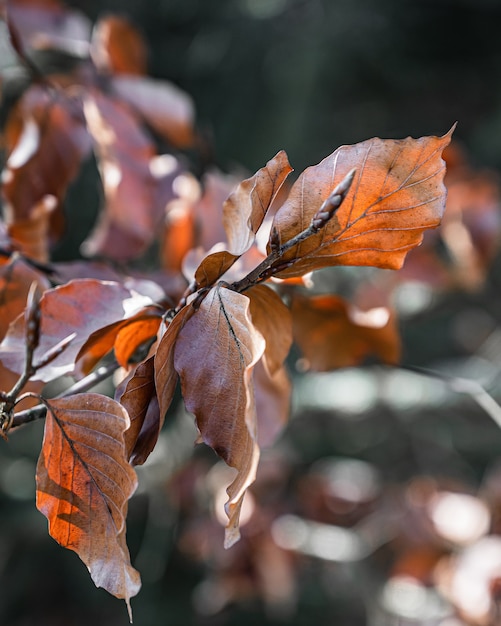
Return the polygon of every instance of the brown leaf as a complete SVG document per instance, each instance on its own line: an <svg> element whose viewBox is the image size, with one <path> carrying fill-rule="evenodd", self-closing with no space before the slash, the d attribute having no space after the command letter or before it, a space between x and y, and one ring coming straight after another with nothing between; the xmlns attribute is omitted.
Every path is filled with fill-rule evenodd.
<svg viewBox="0 0 501 626"><path fill-rule="evenodd" d="M138 593L140 586L139 574L131 565L125 538L125 521L128 501L136 489L137 479L134 471L126 460L123 434L130 424L126 411L117 402L107 397L91 393L47 401L48 408L42 449L37 466L37 508L49 519L49 533L62 546L75 551L88 568L95 584L119 598L125 598L130 612L130 598Z"/></svg>
<svg viewBox="0 0 501 626"><path fill-rule="evenodd" d="M12 243L24 256L42 263L47 263L50 258L50 251L51 217L57 206L57 200L54 196L48 195L40 199L34 207L26 219L19 219L14 221L9 224L7 229Z"/></svg>
<svg viewBox="0 0 501 626"><path fill-rule="evenodd" d="M142 75L146 73L147 67L147 47L141 35L137 30L126 18L116 15L109 15L100 19L96 25L93 32L90 51L92 59L98 70L105 73L120 74Z"/></svg>
<svg viewBox="0 0 501 626"><path fill-rule="evenodd" d="M318 232L295 246L284 255L280 261L298 261L278 273L279 277L297 276L313 270L332 265L370 265L384 268L397 269L401 267L407 252L421 243L424 229L437 227L444 211L446 192L443 182L445 164L440 155L451 139L452 130L442 137L424 137L419 139L383 140L376 138L350 146L342 146L320 163L305 170L293 186L287 200L276 213L273 224L282 245L307 228L321 205L351 169L356 168L355 178L346 198L331 220Z"/></svg>
<svg viewBox="0 0 501 626"><path fill-rule="evenodd" d="M130 291L117 283L100 281L91 279L73 281L65 285L45 291L40 303L41 314L40 343L35 352L35 363L50 349L63 339L76 332L76 337L65 351L49 364L37 371L31 380L42 380L46 382L73 371L75 359L81 347L92 333L131 314L129 307L135 301ZM24 365L24 316L20 315L15 321L0 346L0 360L13 372L22 373Z"/></svg>
<svg viewBox="0 0 501 626"><path fill-rule="evenodd" d="M118 332L114 345L115 355L118 363L125 368L133 361L138 350L140 351L142 347L149 343L156 337L159 326L161 322L161 315L159 311L151 316L144 316L143 318L131 320L124 323Z"/></svg>
<svg viewBox="0 0 501 626"><path fill-rule="evenodd" d="M362 311L348 304L340 297L331 295L307 297L295 295L292 301L292 311L294 339L306 360L306 366L316 371L326 371L341 367L348 367L358 365L370 356L377 356L383 363L396 364L400 357L400 339L395 318L387 308L383 307Z"/></svg>
<svg viewBox="0 0 501 626"><path fill-rule="evenodd" d="M15 255L10 258L8 263L0 266L0 340L4 337L11 322L19 316L24 310L31 285L34 281L42 292L49 288L50 284L47 278L42 274L29 265L21 258Z"/></svg>
<svg viewBox="0 0 501 626"><path fill-rule="evenodd" d="M147 124L175 147L185 148L192 144L195 112L193 101L189 95L171 83L146 77L131 76L114 76L111 85L114 93L122 100L126 102L144 119Z"/></svg>
<svg viewBox="0 0 501 626"><path fill-rule="evenodd" d="M281 151L252 177L241 182L225 202L223 208L223 223L228 237L228 249L232 254L241 255L249 249L255 240L255 236L273 200L287 177L292 170L285 152Z"/></svg>
<svg viewBox="0 0 501 626"><path fill-rule="evenodd" d="M202 261L195 272L195 280L199 288L204 288L212 285L224 274L229 270L238 259L238 257L225 250L221 250L207 255Z"/></svg>
<svg viewBox="0 0 501 626"><path fill-rule="evenodd" d="M264 285L257 285L248 290L247 294L250 300L250 312L253 323L266 340L266 348L263 358L265 366L271 377L281 368L288 354L292 344L292 319L290 311L275 292L270 288Z"/></svg>
<svg viewBox="0 0 501 626"><path fill-rule="evenodd" d="M117 388L115 398L126 410L130 418L130 426L125 433L125 445L127 457L130 463L134 465L140 465L144 463L156 445L160 431L164 422L164 414L160 415L159 406L156 394L154 375L154 357L151 357L139 364L135 369Z"/></svg>
<svg viewBox="0 0 501 626"><path fill-rule="evenodd" d="M174 366L174 351L179 332L194 313L194 309L190 306L185 306L173 319L168 326L159 343L155 356L155 382L160 409L160 414L163 420L172 401L178 380L178 376Z"/></svg>
<svg viewBox="0 0 501 626"><path fill-rule="evenodd" d="M7 226L29 219L32 211L46 196L53 196L57 201L57 206L52 217L51 235L54 240L60 235L62 215L60 206L69 184L77 174L82 160L88 153L90 148L90 141L84 125L80 107L75 100L59 98L55 99L44 88L34 85L26 91L7 123L7 128L11 122L16 125L22 120L21 134L13 133L15 142L10 151L3 174L3 194L7 203L6 220Z"/></svg>
<svg viewBox="0 0 501 626"><path fill-rule="evenodd" d="M203 441L210 446L231 466L237 469L237 476L227 489L229 498L225 508L229 519L226 531L225 546L230 547L239 537L238 523L240 510L246 490L254 480L259 456L257 440L254 394L251 382L252 368L262 356L265 345L263 337L253 326L249 313L249 301L246 296L217 285L210 290L197 311L185 322L178 335L174 350L174 366L180 377L183 395L187 409L194 413Z"/></svg>
<svg viewBox="0 0 501 626"><path fill-rule="evenodd" d="M173 197L172 180L177 171L177 161L173 157L168 167L157 167L158 161L152 141L140 126L137 119L124 104L106 97L96 91L88 94L83 107L89 131L93 138L105 194L105 207L93 232L83 244L85 255L100 255L120 261L130 260L142 254L154 240L163 221L167 201Z"/></svg>

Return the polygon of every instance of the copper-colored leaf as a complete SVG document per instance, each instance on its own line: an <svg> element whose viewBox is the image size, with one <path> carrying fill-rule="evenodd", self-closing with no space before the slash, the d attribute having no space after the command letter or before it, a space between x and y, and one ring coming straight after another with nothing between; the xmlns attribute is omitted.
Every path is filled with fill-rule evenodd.
<svg viewBox="0 0 501 626"><path fill-rule="evenodd" d="M109 15L100 19L94 29L91 44L91 55L95 64L100 71L108 73L139 75L145 74L147 67L147 50L146 45L141 35L137 30L126 18L116 15Z"/></svg>
<svg viewBox="0 0 501 626"><path fill-rule="evenodd" d="M160 409L160 414L163 419L172 401L178 380L178 376L174 366L174 350L177 338L180 331L193 314L195 310L190 306L185 306L173 319L168 326L159 343L155 356L155 382Z"/></svg>
<svg viewBox="0 0 501 626"><path fill-rule="evenodd" d="M176 160L172 158L172 166L155 168L154 164L158 164L153 143L141 127L138 120L123 103L108 98L95 91L88 94L84 106L84 111L89 131L93 138L105 194L105 206L94 231L84 243L83 248L87 255L100 255L122 261L138 257L144 252L156 237L164 216L166 202L174 196L170 183L176 172Z"/></svg>
<svg viewBox="0 0 501 626"><path fill-rule="evenodd" d="M130 426L125 433L125 444L127 457L133 465L140 465L144 463L156 445L159 433L164 421L164 415L160 415L159 406L155 391L154 370L154 357L151 357L139 364L135 369L117 388L115 397L126 410L130 418Z"/></svg>
<svg viewBox="0 0 501 626"><path fill-rule="evenodd" d="M226 530L225 546L230 547L239 537L238 523L240 510L246 490L254 480L259 456L257 440L255 402L251 381L252 369L264 352L265 343L263 337L253 326L249 313L249 301L246 296L217 285L210 290L198 309L185 323L179 332L175 346L174 365L180 377L186 407L195 415L203 441L213 448L229 465L237 469L237 475L227 489L229 498L226 507L229 520Z"/></svg>
<svg viewBox="0 0 501 626"><path fill-rule="evenodd" d="M284 304L279 296L270 288L264 285L257 285L248 290L247 294L250 300L250 311L253 323L266 340L266 349L263 359L271 377L281 368L289 352L292 342L292 320L290 311Z"/></svg>
<svg viewBox="0 0 501 626"><path fill-rule="evenodd" d="M116 76L112 81L112 89L118 97L129 104L146 122L152 128L176 147L187 147L193 142L194 110L194 104L189 95L174 85L166 81L155 80L151 78L134 76Z"/></svg>
<svg viewBox="0 0 501 626"><path fill-rule="evenodd" d="M239 257L225 250L221 250L208 255L202 260L195 273L195 280L199 288L202 288L213 285L219 278L229 270L238 259Z"/></svg>
<svg viewBox="0 0 501 626"><path fill-rule="evenodd" d="M295 295L292 302L292 309L294 339L306 360L306 366L317 371L326 371L341 367L356 366L371 356L377 356L383 363L394 364L398 362L400 355L400 339L395 318L387 308L379 307L365 312L348 304L340 297L332 295L308 297Z"/></svg>
<svg viewBox="0 0 501 626"><path fill-rule="evenodd" d="M26 257L39 262L44 263L49 262L50 255L51 216L57 205L57 200L54 196L48 195L40 199L34 207L27 218L23 219L18 219L10 223L7 230L13 245Z"/></svg>
<svg viewBox="0 0 501 626"><path fill-rule="evenodd" d="M126 322L119 331L116 338L114 348L117 361L122 367L127 367L131 361L133 361L136 353L146 344L151 342L156 336L161 320L160 312L156 315L148 316Z"/></svg>
<svg viewBox="0 0 501 626"><path fill-rule="evenodd" d="M48 407L43 444L37 467L37 508L49 519L49 533L61 545L76 552L88 568L94 583L117 597L125 599L130 610L130 598L138 593L140 586L139 574L131 565L125 538L125 521L128 501L137 487L137 477L125 457L124 434L130 423L126 412L115 400L96 394L82 394L47 402Z"/></svg>
<svg viewBox="0 0 501 626"><path fill-rule="evenodd" d="M281 151L252 177L241 182L225 202L223 209L223 221L228 240L228 250L235 255L240 255L247 251L254 242L256 233L261 225L268 210L273 200L287 177L292 170L285 152Z"/></svg>
<svg viewBox="0 0 501 626"><path fill-rule="evenodd" d="M445 207L446 190L443 184L445 165L440 155L451 139L452 130L442 137L407 138L402 140L383 140L376 138L350 146L342 146L320 163L305 170L293 186L287 200L276 213L273 224L283 245L309 226L312 219L324 201L351 170L356 169L355 178L346 198L331 220L318 232L295 246L285 254L281 261L298 261L276 275L280 277L298 276L306 272L332 265L370 265L384 268L397 269L401 267L407 252L421 243L424 230L438 226Z"/></svg>
<svg viewBox="0 0 501 626"><path fill-rule="evenodd" d="M68 186L77 173L82 159L90 150L90 143L77 102L64 99L53 99L49 93L41 87L34 85L25 93L13 114L13 123L18 123L19 117L22 121L22 129L10 151L3 174L3 194L7 202L6 223L10 225L29 218L32 210L48 195L56 198L58 209ZM61 211L55 211L52 217L54 239L59 234L60 226L53 221L61 218Z"/></svg>
<svg viewBox="0 0 501 626"><path fill-rule="evenodd" d="M135 301L130 291L117 283L83 279L73 281L67 284L45 292L40 302L41 315L40 342L35 352L35 363L50 349L72 333L76 333L76 337L63 353L46 366L38 370L32 379L48 381L73 371L76 357L81 347L91 334L99 329L124 318L130 312L129 308ZM20 315L11 326L4 340L0 345L0 360L13 372L22 373L24 365L24 316Z"/></svg>

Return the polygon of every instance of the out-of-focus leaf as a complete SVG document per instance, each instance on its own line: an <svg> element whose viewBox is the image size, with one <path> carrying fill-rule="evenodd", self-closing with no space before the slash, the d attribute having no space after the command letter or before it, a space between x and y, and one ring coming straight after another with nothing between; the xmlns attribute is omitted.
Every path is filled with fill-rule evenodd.
<svg viewBox="0 0 501 626"><path fill-rule="evenodd" d="M146 77L132 76L118 76L112 79L112 90L121 99L129 104L146 122L154 130L176 147L188 147L193 141L193 131L195 114L193 101L186 93L171 83Z"/></svg>
<svg viewBox="0 0 501 626"><path fill-rule="evenodd" d="M8 232L13 245L25 256L36 261L44 263L48 262L50 258L50 244L51 216L57 205L57 199L53 196L49 195L44 197L35 205L28 218L16 220L8 225Z"/></svg>
<svg viewBox="0 0 501 626"><path fill-rule="evenodd" d="M273 200L287 177L292 170L285 152L281 151L253 176L241 182L225 202L223 208L223 223L227 234L228 244L228 249L232 254L241 255L247 251L254 242L256 234Z"/></svg>
<svg viewBox="0 0 501 626"><path fill-rule="evenodd" d="M144 463L154 448L158 439L158 436L164 421L164 415L160 414L158 401L156 396L154 374L154 357L151 357L139 364L135 369L117 388L115 398L126 409L130 419L130 426L125 433L125 444L127 457L133 465L140 465Z"/></svg>
<svg viewBox="0 0 501 626"><path fill-rule="evenodd" d="M81 112L81 108L76 100L55 98L44 88L34 85L28 89L18 104L18 108L7 122L8 128L11 118L16 125L22 119L22 128L20 134L13 132L14 143L11 147L3 174L3 187L2 192L6 202L6 224L10 226L29 219L33 210L49 195L57 199L57 206L53 212L51 224L51 239L56 239L60 235L62 215L60 207L69 184L77 174L82 160L89 152L90 142Z"/></svg>
<svg viewBox="0 0 501 626"><path fill-rule="evenodd" d="M46 291L40 301L41 319L39 347L35 350L35 363L50 349L63 339L76 332L76 336L67 349L50 363L36 372L32 379L48 382L64 374L73 372L75 359L81 347L92 333L133 313L128 309L135 302L131 292L118 283L84 279L73 281L65 285ZM16 319L0 346L0 360L12 371L19 373L23 371L24 362L25 324L23 314Z"/></svg>
<svg viewBox="0 0 501 626"><path fill-rule="evenodd" d="M383 363L394 364L398 362L400 355L400 340L396 321L390 310L385 307L379 307L365 312L348 304L340 297L332 295L308 297L295 295L292 301L293 336L306 361L306 366L316 371L326 371L341 367L355 366L372 356L377 356Z"/></svg>
<svg viewBox="0 0 501 626"><path fill-rule="evenodd" d="M130 613L130 598L138 593L140 586L139 574L131 565L125 537L127 504L137 485L137 478L125 455L124 434L130 423L127 413L118 403L108 397L95 394L80 394L69 398L54 399L47 403L48 408L42 449L37 466L37 508L49 519L49 533L62 546L75 551L87 567L96 586L104 588L116 597L125 599Z"/></svg>
<svg viewBox="0 0 501 626"><path fill-rule="evenodd" d="M140 33L126 18L118 15L108 15L98 20L93 32L90 51L92 59L98 70L104 73L135 75L142 75L146 73L147 67L147 58L148 54L146 45Z"/></svg>
<svg viewBox="0 0 501 626"><path fill-rule="evenodd" d="M293 186L287 200L277 211L273 223L282 244L290 240L309 226L313 217L334 189L352 169L356 169L355 177L345 200L324 228L292 248L281 258L280 262L298 260L291 266L276 274L280 277L297 276L319 268L335 265L368 265L392 269L400 269L408 251L420 244L425 230L439 225L445 207L446 191L443 182L445 164L440 155L451 139L452 130L442 137L425 137L417 139L383 140L376 138L350 146L342 146L320 163L305 170Z"/></svg>
<svg viewBox="0 0 501 626"><path fill-rule="evenodd" d="M175 166L159 172L153 166L157 161L153 143L140 126L138 120L123 103L105 97L94 90L85 101L84 110L88 128L93 138L105 194L105 205L96 228L83 245L86 255L100 255L120 261L124 261L135 258L144 252L156 237L163 220L167 201L174 196L170 183L176 174Z"/></svg>
<svg viewBox="0 0 501 626"><path fill-rule="evenodd" d="M252 369L263 354L265 346L264 339L253 325L249 313L249 301L247 297L219 285L210 290L197 311L185 322L178 335L174 350L174 366L180 377L186 407L195 415L203 441L210 446L231 466L237 469L237 476L227 489L228 499L226 510L229 519L226 531L225 546L230 547L239 537L238 523L240 511L246 490L254 480L259 456L257 440L255 402L251 381Z"/></svg>

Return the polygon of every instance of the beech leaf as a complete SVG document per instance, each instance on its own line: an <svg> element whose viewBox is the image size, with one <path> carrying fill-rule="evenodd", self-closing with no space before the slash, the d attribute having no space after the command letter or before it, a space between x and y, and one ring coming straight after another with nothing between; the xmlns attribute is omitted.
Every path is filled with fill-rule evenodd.
<svg viewBox="0 0 501 626"><path fill-rule="evenodd" d="M237 475L227 489L229 498L226 505L226 511L229 519L226 531L225 546L230 547L239 537L239 515L246 489L254 482L259 456L259 448L257 442L255 401L251 379L253 367L263 355L265 344L263 337L253 325L249 313L249 298L219 285L210 290L198 309L184 324L178 334L174 350L174 366L180 377L183 395L187 409L194 413L202 439L229 465L237 469Z"/></svg>
<svg viewBox="0 0 501 626"><path fill-rule="evenodd" d="M76 337L64 351L49 364L41 368L33 375L32 380L42 380L47 382L65 374L73 373L75 360L80 349L91 334L101 328L124 318L129 314L128 305L134 303L134 298L129 290L118 283L88 279L73 281L62 286L46 291L40 301L41 320L39 345L35 351L35 363L41 359L45 353L71 334L76 332ZM24 370L25 321L21 314L10 327L6 336L0 345L0 360L11 370L19 374Z"/></svg>
<svg viewBox="0 0 501 626"><path fill-rule="evenodd" d="M442 137L423 137L418 139L386 140L375 138L350 146L342 146L316 166L308 167L293 185L288 198L275 215L271 231L282 245L307 228L322 204L350 170L356 169L355 177L346 198L325 227L288 250L280 259L280 264L287 262L291 265L274 275L282 278L296 276L320 268L335 265L366 265L392 269L400 269L408 251L421 243L424 230L438 226L445 208L446 190L444 184L445 164L441 157L443 151L450 141L454 128Z"/></svg>
<svg viewBox="0 0 501 626"><path fill-rule="evenodd" d="M43 444L37 467L37 508L48 518L50 535L64 547L75 551L87 567L96 586L104 588L116 597L125 599L130 613L130 598L138 593L140 586L140 575L131 565L125 538L125 521L128 501L136 489L137 477L125 458L124 433L130 423L127 413L117 402L105 396L90 393L47 401L47 412Z"/></svg>
<svg viewBox="0 0 501 626"><path fill-rule="evenodd" d="M247 251L253 243L257 232L274 198L292 169L288 161L286 153L282 150L252 177L241 182L225 202L223 208L223 223L227 234L229 251L236 255L241 255Z"/></svg>
<svg viewBox="0 0 501 626"><path fill-rule="evenodd" d="M287 423L290 411L291 383L285 367L281 367L271 374L265 365L264 356L255 366L253 374L256 404L258 431L258 442L260 447L268 447L272 445L280 434Z"/></svg>

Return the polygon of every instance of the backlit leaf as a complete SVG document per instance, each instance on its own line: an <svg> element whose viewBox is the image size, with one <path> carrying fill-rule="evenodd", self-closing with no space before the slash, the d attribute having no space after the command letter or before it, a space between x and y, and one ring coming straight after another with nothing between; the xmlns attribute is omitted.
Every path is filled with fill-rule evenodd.
<svg viewBox="0 0 501 626"><path fill-rule="evenodd" d="M253 176L241 182L225 202L223 208L223 223L228 237L228 250L235 255L240 255L246 252L254 242L256 234L273 200L287 177L292 170L285 152L281 151Z"/></svg>
<svg viewBox="0 0 501 626"><path fill-rule="evenodd" d="M230 547L239 537L238 523L240 510L246 490L255 478L259 454L257 441L255 401L251 379L253 367L262 356L265 346L264 338L253 326L249 313L249 301L246 296L217 285L210 290L198 309L185 323L179 332L175 346L174 365L180 377L183 395L187 409L194 413L203 441L210 446L231 466L237 469L237 475L227 489L228 499L226 510L229 519L226 531L225 546Z"/></svg>
<svg viewBox="0 0 501 626"><path fill-rule="evenodd" d="M133 313L135 299L129 291L118 283L84 279L73 281L65 285L45 291L40 303L41 316L40 343L35 352L35 363L50 349L72 333L76 333L76 337L65 351L46 366L38 370L32 379L48 381L73 371L75 359L81 347L92 333ZM20 315L11 326L0 347L0 360L13 372L22 373L24 364L24 316Z"/></svg>
<svg viewBox="0 0 501 626"><path fill-rule="evenodd" d="M37 508L48 518L50 535L63 546L76 552L87 567L96 586L104 588L116 597L125 599L130 610L130 598L138 593L140 586L139 574L131 565L125 538L125 521L128 501L137 487L137 477L125 458L124 433L130 423L126 411L114 400L96 393L51 400L47 404L48 408L42 449L37 466Z"/></svg>
<svg viewBox="0 0 501 626"><path fill-rule="evenodd" d="M350 146L342 146L316 166L309 167L300 176L292 188L288 198L276 213L273 224L282 244L288 241L308 227L312 219L324 201L351 169L356 168L355 178L346 198L331 220L317 233L296 245L283 256L280 262L298 260L291 266L278 273L279 277L298 276L306 272L332 265L370 265L384 268L397 269L401 267L407 252L421 243L424 230L438 226L445 207L446 190L443 184L445 164L440 155L451 139L452 130L442 137L424 137L419 139L383 140L376 138Z"/></svg>

